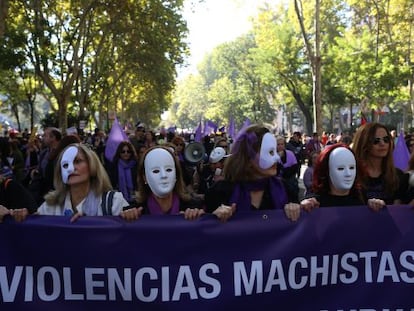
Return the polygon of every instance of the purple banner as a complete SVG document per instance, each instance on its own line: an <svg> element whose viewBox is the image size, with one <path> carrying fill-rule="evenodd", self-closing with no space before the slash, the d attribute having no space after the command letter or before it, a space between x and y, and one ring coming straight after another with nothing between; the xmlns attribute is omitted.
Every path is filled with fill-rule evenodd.
<svg viewBox="0 0 414 311"><path fill-rule="evenodd" d="M117 217L84 217L72 224L66 217L32 216L22 223L15 223L9 219L0 225L1 246L0 257L0 302L2 310L112 310L227 310L231 309L282 310L414 310L414 212L409 206L394 206L376 213L365 207L341 207L321 208L309 213L304 213L296 224L288 221L282 211L238 212L228 223L220 223L213 215L207 215L196 221L186 221L180 216L144 216L136 222L128 223Z"/></svg>

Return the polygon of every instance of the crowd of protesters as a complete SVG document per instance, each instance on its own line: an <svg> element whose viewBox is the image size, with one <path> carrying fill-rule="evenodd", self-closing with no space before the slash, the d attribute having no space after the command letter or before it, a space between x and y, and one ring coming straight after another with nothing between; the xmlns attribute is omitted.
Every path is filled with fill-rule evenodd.
<svg viewBox="0 0 414 311"><path fill-rule="evenodd" d="M289 219L296 220L302 209L309 211L320 204L318 200L323 193L322 206L333 203L332 195L338 196L338 190L333 185L343 182L330 179L336 170L346 170L338 163L329 162L331 151L334 159L350 159L359 173L347 177L340 174L334 175L340 178L352 178L352 184L345 190L346 195L358 193L356 202L367 205L374 210L393 204L414 204L414 178L410 178L414 168L414 135L405 134L405 143L412 156L403 170L394 165L393 152L397 138L395 131L391 131L382 124L373 122L362 125L353 135L327 133L307 135L295 131L290 137L276 136L268 128L258 125L252 125L240 131L236 137L227 137L226 132L207 135L199 142L194 142L194 135L162 130L158 133L139 124L126 140L119 143L113 158L105 158L105 151L108 135L98 128L91 134L80 135L76 132L63 134L59 129L51 127L45 128L42 136L31 134L26 130L21 135L11 134L0 138L0 221L6 215L11 215L17 220L22 220L29 214L38 213L42 214L65 215L67 210L71 210L72 220L84 215L106 215L100 208L108 192L113 190L117 208L108 211L112 215L118 215L127 220L138 219L141 214L183 212L188 219L198 218L205 212L214 213L221 221L226 221L238 210L270 209L277 208L284 209ZM87 188L81 183L77 186L68 181L75 174L81 182L81 176L74 173L82 169L82 162L89 168L84 174L88 180ZM195 143L202 145L203 155L195 161L186 155L186 148ZM303 179L306 189L304 197L299 190L299 180L302 176L301 167L307 166ZM162 173L168 181L164 183ZM333 150L341 145L339 151Z"/></svg>

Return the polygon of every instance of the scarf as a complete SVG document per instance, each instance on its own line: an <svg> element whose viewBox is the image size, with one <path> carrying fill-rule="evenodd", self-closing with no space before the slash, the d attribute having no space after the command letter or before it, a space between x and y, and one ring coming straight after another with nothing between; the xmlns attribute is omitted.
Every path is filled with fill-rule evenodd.
<svg viewBox="0 0 414 311"><path fill-rule="evenodd" d="M100 204L99 203L101 199L101 196L97 195L94 191L90 190L85 200L82 205L82 210L84 215L89 216L97 216L98 214L98 208L100 208Z"/></svg>
<svg viewBox="0 0 414 311"><path fill-rule="evenodd" d="M131 193L133 192L134 188L134 184L132 180L132 168L136 165L136 161L135 160L125 161L120 159L118 162L118 190L121 191L124 197L128 202L132 202Z"/></svg>
<svg viewBox="0 0 414 311"><path fill-rule="evenodd" d="M151 215L163 215L164 213L156 200L153 193L148 198L147 202L147 206L149 211ZM174 215L179 214L179 208L180 202L179 198L177 194L173 193L172 204L171 208L170 209L167 213L167 214Z"/></svg>
<svg viewBox="0 0 414 311"><path fill-rule="evenodd" d="M251 200L250 191L269 191L271 198L272 202L272 206L270 206L266 209L283 209L284 205L288 203L288 199L286 191L280 179L274 176L249 182L241 183L236 184L230 199L230 204L236 203L237 210L246 211L251 210Z"/></svg>

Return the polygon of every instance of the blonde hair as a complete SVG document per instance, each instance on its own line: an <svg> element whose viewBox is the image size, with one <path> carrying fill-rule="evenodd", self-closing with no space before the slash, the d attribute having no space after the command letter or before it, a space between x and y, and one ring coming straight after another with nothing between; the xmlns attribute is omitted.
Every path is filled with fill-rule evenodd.
<svg viewBox="0 0 414 311"><path fill-rule="evenodd" d="M63 205L66 195L71 187L63 183L60 164L64 153L69 147L76 147L85 157L88 164L90 176L89 183L90 181L90 191L94 191L98 195L103 194L103 193L112 189L111 183L107 173L96 153L83 144L70 144L59 154L54 170L54 186L55 190L51 191L44 197L47 204L52 205Z"/></svg>

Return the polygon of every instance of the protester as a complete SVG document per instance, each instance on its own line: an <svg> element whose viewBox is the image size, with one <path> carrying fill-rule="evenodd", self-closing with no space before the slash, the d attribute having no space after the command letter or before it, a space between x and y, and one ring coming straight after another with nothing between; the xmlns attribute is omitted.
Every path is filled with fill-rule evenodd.
<svg viewBox="0 0 414 311"><path fill-rule="evenodd" d="M57 161L54 178L54 186L56 190L49 192L45 197L45 201L37 210L38 214L45 215L62 215L71 216L71 222L83 215L90 216L96 216L109 215L120 216L124 219L129 220L133 220L138 219L141 211L135 207L124 211L129 205L120 192L112 190L109 178L103 166L96 153L85 145L81 144L71 144L64 149L60 154Z"/></svg>
<svg viewBox="0 0 414 311"><path fill-rule="evenodd" d="M301 140L302 136L300 132L296 131L289 140L289 141L286 145L286 149L293 151L295 155L298 165L299 163L297 170L296 174L297 174L296 178L300 178L301 170L301 165L303 162L303 144Z"/></svg>
<svg viewBox="0 0 414 311"><path fill-rule="evenodd" d="M380 199L371 198L366 203L363 195L361 181L360 183L357 164L355 156L350 148L343 144L336 144L326 146L317 159L315 164L313 180L313 189L314 193L301 201L301 207L308 212L315 208L321 207L344 206L359 206L368 204L368 207L374 210L378 210L383 207L384 201ZM296 221L296 218L291 219Z"/></svg>
<svg viewBox="0 0 414 311"><path fill-rule="evenodd" d="M277 164L280 160L276 150L276 138L271 134L267 128L259 125L250 125L243 130L238 136L232 148L232 153L227 159L224 168L224 180L217 182L212 192L206 193L205 199L208 212L214 213L220 220L225 221L231 217L235 211L264 210L271 209L282 209L286 208L291 204L299 206L299 204L289 203L287 193L281 177L277 177Z"/></svg>
<svg viewBox="0 0 414 311"><path fill-rule="evenodd" d="M50 156L53 152L58 146L61 139L62 139L62 135L60 130L54 127L48 127L44 130L42 142L44 146L39 155L38 167L32 170L31 175L31 179L28 187L30 191L39 205L43 202L43 198L46 193L53 188L53 177L54 163L51 164ZM52 168L50 171L50 166Z"/></svg>
<svg viewBox="0 0 414 311"><path fill-rule="evenodd" d="M137 166L138 160L136 152L134 146L128 141L121 141L118 146L114 156L111 162L107 164L106 168L112 184L113 188L121 191L125 199L132 205L135 201L135 189L137 189Z"/></svg>
<svg viewBox="0 0 414 311"><path fill-rule="evenodd" d="M208 191L214 186L217 181L224 179L223 171L226 158L229 156L226 152L224 148L220 147L215 147L210 154L208 163L204 164L198 172L198 181L199 179L198 193L204 194Z"/></svg>
<svg viewBox="0 0 414 311"><path fill-rule="evenodd" d="M180 164L178 159L168 147L160 146L155 146L148 149L140 162L138 172L138 188L136 196L138 206L143 209L143 214L158 215L170 215L183 214L185 219L192 220L196 219L204 214L204 210L199 201L193 200L186 189Z"/></svg>
<svg viewBox="0 0 414 311"><path fill-rule="evenodd" d="M408 175L403 172L394 166L393 152L394 144L389 131L385 126L379 123L373 122L362 125L357 131L354 137L352 148L355 154L358 165L361 166L362 176L361 175L364 195L367 199L374 198L383 200L387 205L392 204L400 204L406 199L405 195L408 188Z"/></svg>
<svg viewBox="0 0 414 311"><path fill-rule="evenodd" d="M298 202L299 200L298 193L299 195L299 190L298 179L296 175L300 165L297 161L295 154L290 150L286 149L286 139L282 136L278 136L276 140L277 140L277 150L280 160L278 170L278 174L284 181L288 196L288 200L291 202Z"/></svg>
<svg viewBox="0 0 414 311"><path fill-rule="evenodd" d="M0 169L0 223L5 215L10 215L17 221L21 221L26 218L27 215L36 212L37 204L33 197L27 189L21 183L16 180L12 178L12 174L10 168Z"/></svg>
<svg viewBox="0 0 414 311"><path fill-rule="evenodd" d="M315 151L313 152L312 152L310 157L308 161L307 167L304 172L303 177L303 183L305 187L304 197L311 195L313 191L312 187L313 183L314 165L320 153L320 152Z"/></svg>
<svg viewBox="0 0 414 311"><path fill-rule="evenodd" d="M311 139L306 143L305 149L305 153L308 159L310 158L310 154L315 151L318 152L320 152L323 148L323 147L319 139L319 136L317 132L314 132Z"/></svg>

